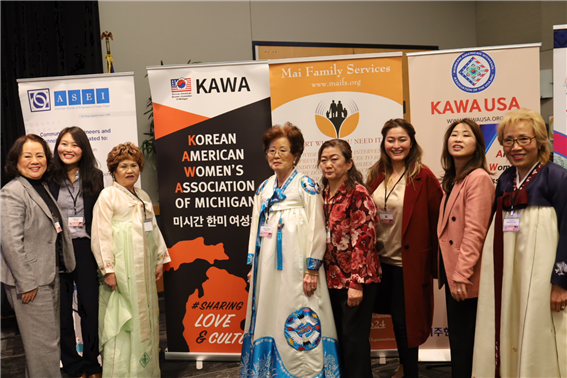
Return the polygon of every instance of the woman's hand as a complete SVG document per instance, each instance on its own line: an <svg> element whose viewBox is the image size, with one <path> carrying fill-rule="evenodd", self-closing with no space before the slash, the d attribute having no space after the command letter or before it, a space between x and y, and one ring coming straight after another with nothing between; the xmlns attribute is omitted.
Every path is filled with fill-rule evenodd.
<svg viewBox="0 0 567 378"><path fill-rule="evenodd" d="M21 297L23 303L26 304L34 300L36 295L38 291L38 288L36 288L28 292L22 294Z"/></svg>
<svg viewBox="0 0 567 378"><path fill-rule="evenodd" d="M117 283L115 273L109 273L105 275L104 282L114 291L117 285Z"/></svg>
<svg viewBox="0 0 567 378"><path fill-rule="evenodd" d="M157 281L161 279L163 275L163 264L160 264L156 266L155 271L155 280Z"/></svg>
<svg viewBox="0 0 567 378"><path fill-rule="evenodd" d="M318 275L318 271L316 270L309 270L305 273L303 281L303 286L305 295L309 297L314 294L315 290L317 289Z"/></svg>
<svg viewBox="0 0 567 378"><path fill-rule="evenodd" d="M457 301L464 301L468 296L468 289L466 284L464 283L458 282L454 282L453 288L451 288L451 294L453 298Z"/></svg>
<svg viewBox="0 0 567 378"><path fill-rule="evenodd" d="M567 306L567 290L556 284L552 284L551 299L551 310L557 312L564 311Z"/></svg>
<svg viewBox="0 0 567 378"><path fill-rule="evenodd" d="M352 288L348 288L348 299L347 303L349 307L354 307L360 304L363 298L363 291L361 290L356 289Z"/></svg>

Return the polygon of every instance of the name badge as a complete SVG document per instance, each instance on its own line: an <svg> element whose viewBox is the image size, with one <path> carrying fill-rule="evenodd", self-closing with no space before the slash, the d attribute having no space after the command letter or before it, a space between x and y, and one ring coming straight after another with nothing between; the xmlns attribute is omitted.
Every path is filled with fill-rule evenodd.
<svg viewBox="0 0 567 378"><path fill-rule="evenodd" d="M269 225L265 225L260 227L260 237L272 238L274 230L274 227Z"/></svg>
<svg viewBox="0 0 567 378"><path fill-rule="evenodd" d="M510 214L504 216L503 225L503 231L508 232L516 232L520 230L520 214Z"/></svg>
<svg viewBox="0 0 567 378"><path fill-rule="evenodd" d="M379 215L380 223L387 224L393 224L394 222L394 212L392 211L383 210L379 210Z"/></svg>
<svg viewBox="0 0 567 378"><path fill-rule="evenodd" d="M62 232L62 228L59 221L59 220L57 216L54 220L54 224L57 232L58 233Z"/></svg>
<svg viewBox="0 0 567 378"><path fill-rule="evenodd" d="M84 225L84 218L82 217L68 217L68 226L71 227L83 227Z"/></svg>
<svg viewBox="0 0 567 378"><path fill-rule="evenodd" d="M326 229L326 243L329 244L331 243L331 232L329 228L327 226Z"/></svg>
<svg viewBox="0 0 567 378"><path fill-rule="evenodd" d="M153 225L151 217L150 219L144 219L144 231L153 231Z"/></svg>

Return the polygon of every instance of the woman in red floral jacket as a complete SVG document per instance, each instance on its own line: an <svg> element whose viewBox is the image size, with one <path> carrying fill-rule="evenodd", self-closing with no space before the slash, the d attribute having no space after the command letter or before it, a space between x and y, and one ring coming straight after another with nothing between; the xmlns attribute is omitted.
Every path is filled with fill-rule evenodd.
<svg viewBox="0 0 567 378"><path fill-rule="evenodd" d="M386 122L382 129L381 158L369 171L368 183L378 210L377 233L381 242L378 251L382 265L383 275L377 301L376 312L391 314L401 366L394 377L418 378L418 347L428 338L431 329L433 313L433 278L435 274L438 243L436 230L442 193L439 181L429 169L421 163L422 150L415 138L415 128L403 119L393 119Z"/></svg>
<svg viewBox="0 0 567 378"><path fill-rule="evenodd" d="M363 178L355 166L350 145L343 140L335 139L324 142L318 153L318 162L323 174L323 190L324 206L327 230L327 248L324 259L328 287L342 353L343 378L372 377L369 340L372 312L381 273L377 252L375 247L376 241L375 225L376 207L366 187L362 184Z"/></svg>

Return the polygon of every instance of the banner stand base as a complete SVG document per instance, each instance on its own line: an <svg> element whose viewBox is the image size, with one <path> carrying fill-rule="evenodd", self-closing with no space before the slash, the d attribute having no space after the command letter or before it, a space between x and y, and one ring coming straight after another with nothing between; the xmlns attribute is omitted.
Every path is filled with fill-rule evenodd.
<svg viewBox="0 0 567 378"><path fill-rule="evenodd" d="M241 353L205 353L183 352L169 352L167 348L164 353L166 360L192 360L197 362L197 369L202 369L202 361L240 361Z"/></svg>
<svg viewBox="0 0 567 378"><path fill-rule="evenodd" d="M418 360L421 362L451 362L450 349L428 349L420 348ZM380 358L380 363L385 365L385 358L398 358L398 353L397 349L377 349L375 350L371 350L371 357L376 358Z"/></svg>

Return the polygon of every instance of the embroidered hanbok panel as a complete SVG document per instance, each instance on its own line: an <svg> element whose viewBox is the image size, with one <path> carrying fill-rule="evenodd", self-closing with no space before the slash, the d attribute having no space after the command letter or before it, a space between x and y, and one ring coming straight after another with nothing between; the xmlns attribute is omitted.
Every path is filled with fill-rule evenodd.
<svg viewBox="0 0 567 378"><path fill-rule="evenodd" d="M519 231L503 231L503 256L502 293L499 347L501 377L567 377L567 311L555 312L550 309L551 283L565 284L564 274L560 268L566 252L567 225L565 221L567 205L567 172L549 161L525 187L528 195L527 204L516 206L514 212L520 215ZM495 307L494 250L495 220L493 220L485 241L483 252L474 350L473 377L482 378L495 376ZM512 167L500 177L495 198L501 197L506 192L511 193L516 169ZM503 218L511 214L511 208L504 206Z"/></svg>
<svg viewBox="0 0 567 378"><path fill-rule="evenodd" d="M240 372L240 377L340 377L337 348L337 336L322 261L326 249L325 222L319 186L308 177L294 171L286 183L276 192L276 177L272 176L261 185L256 192L251 229L249 252L249 261L252 265L252 276L249 294ZM319 270L318 285L314 295L307 297L303 289L303 277L308 268ZM265 224L274 234L259 237L260 228Z"/></svg>
<svg viewBox="0 0 567 378"><path fill-rule="evenodd" d="M146 193L140 189L135 188L138 198L117 183L110 187L106 188L101 192L93 212L92 240L92 250L102 275L115 272L117 283L116 291L112 291L108 285L101 284L99 294L99 330L100 346L103 363L103 377L159 377L159 316L158 299L154 273L157 265L171 261L165 243L156 223L151 201ZM144 219L151 219L151 227L144 228Z"/></svg>

